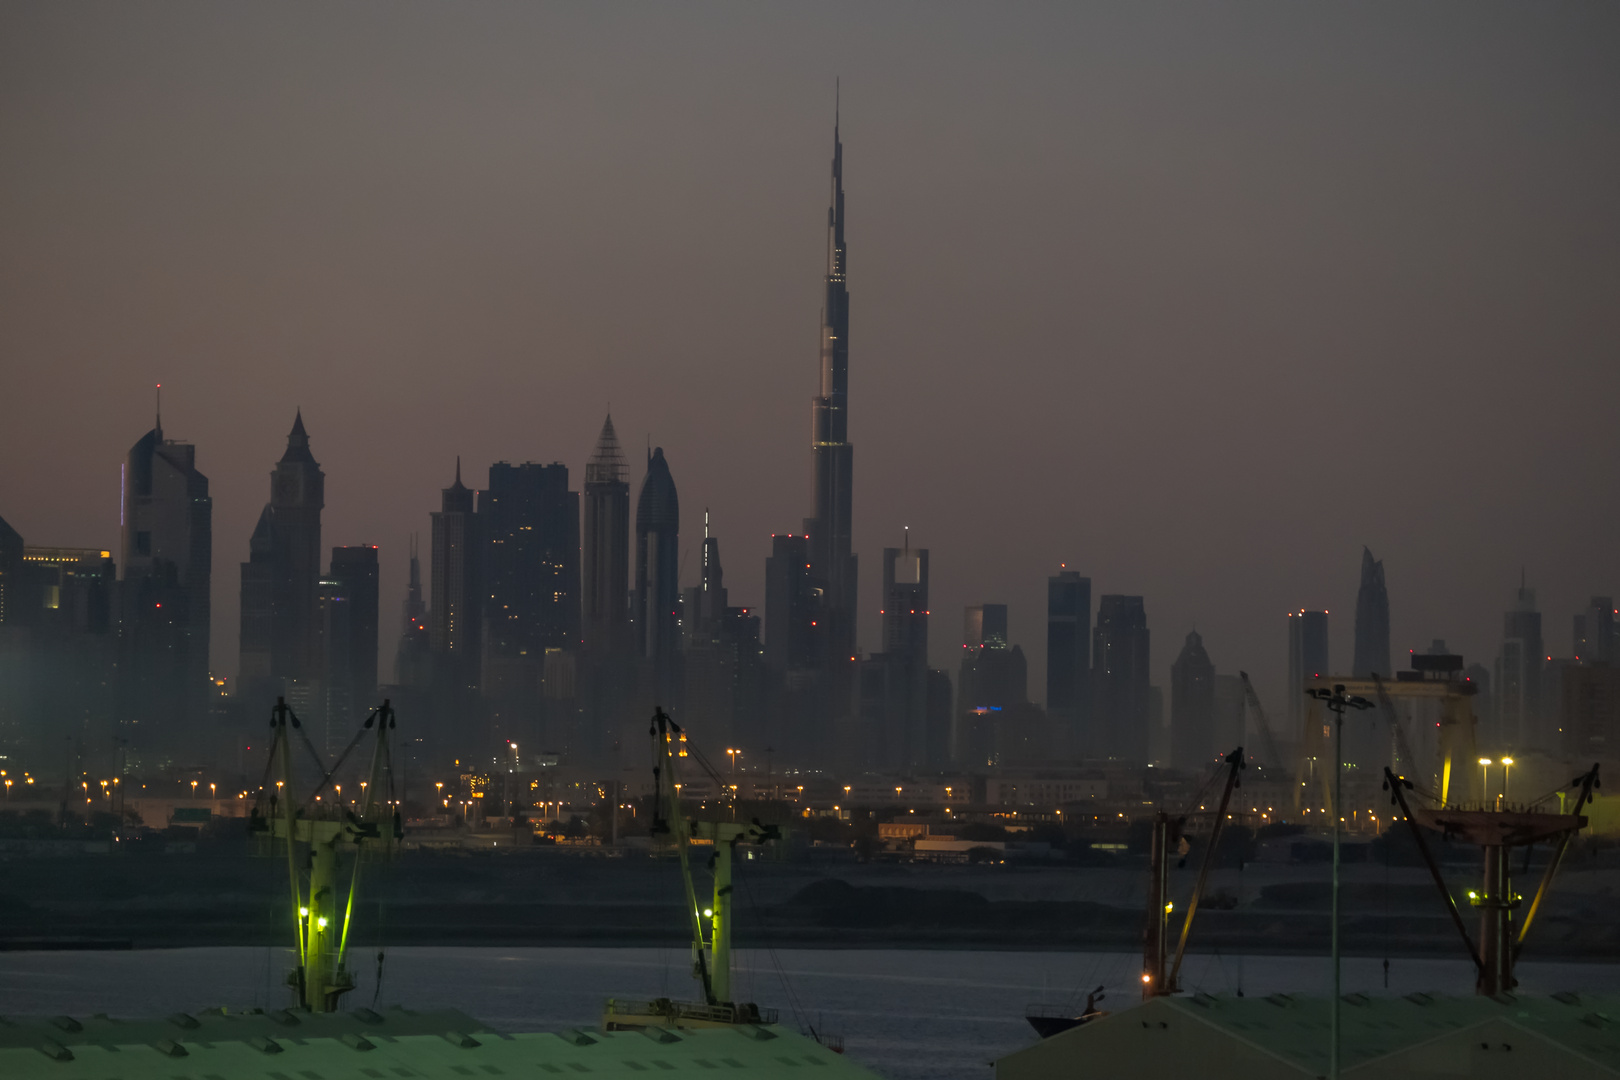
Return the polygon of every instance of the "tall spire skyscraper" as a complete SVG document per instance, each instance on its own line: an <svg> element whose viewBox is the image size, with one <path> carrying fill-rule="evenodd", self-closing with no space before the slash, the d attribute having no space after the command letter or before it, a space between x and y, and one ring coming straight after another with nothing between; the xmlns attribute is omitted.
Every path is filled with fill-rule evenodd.
<svg viewBox="0 0 1620 1080"><path fill-rule="evenodd" d="M827 653L835 668L856 654L857 558L852 551L852 447L848 440L848 357L849 311L841 142L836 113L828 229L826 288L821 337L821 388L812 405L813 515L805 521L812 573L822 587Z"/></svg>

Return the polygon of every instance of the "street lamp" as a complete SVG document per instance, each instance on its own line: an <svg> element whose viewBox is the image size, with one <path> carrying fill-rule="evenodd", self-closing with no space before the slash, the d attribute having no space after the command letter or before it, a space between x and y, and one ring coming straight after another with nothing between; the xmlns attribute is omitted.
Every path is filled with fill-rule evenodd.
<svg viewBox="0 0 1620 1080"><path fill-rule="evenodd" d="M1493 763L1492 759L1481 757L1478 762L1482 770L1482 781L1481 800L1482 808L1484 807L1489 798L1488 787L1488 769Z"/></svg>
<svg viewBox="0 0 1620 1080"><path fill-rule="evenodd" d="M740 752L738 749L729 748L725 751L731 757L731 773L735 777L736 769L736 759Z"/></svg>
<svg viewBox="0 0 1620 1080"><path fill-rule="evenodd" d="M192 791L192 798L195 799L196 795L196 790L199 782L196 780L192 780L190 784Z"/></svg>
<svg viewBox="0 0 1620 1080"><path fill-rule="evenodd" d="M1504 770L1504 781L1503 790L1501 796L1501 802L1505 808L1508 792L1509 770L1514 763L1512 757L1505 757L1500 760Z"/></svg>
<svg viewBox="0 0 1620 1080"><path fill-rule="evenodd" d="M1324 687L1313 687L1306 690L1306 695L1323 703L1335 716L1332 872L1331 910L1331 948L1333 964L1333 992L1331 1014L1331 1041L1330 1080L1339 1080L1340 1041L1341 974L1339 901L1340 897L1340 855L1342 824L1342 745L1344 713L1350 709L1360 711L1372 709L1373 703L1360 696L1346 695L1344 684L1335 684L1331 691Z"/></svg>

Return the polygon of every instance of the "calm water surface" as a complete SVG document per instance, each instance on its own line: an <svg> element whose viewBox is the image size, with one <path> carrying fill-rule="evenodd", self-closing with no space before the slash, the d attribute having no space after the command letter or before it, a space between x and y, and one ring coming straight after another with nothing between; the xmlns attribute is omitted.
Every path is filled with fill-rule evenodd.
<svg viewBox="0 0 1620 1080"><path fill-rule="evenodd" d="M989 1080L991 1060L1034 1041L1023 1012L1036 1001L1077 1011L1090 987L1106 986L1105 1008L1136 1002L1141 959L1135 954L897 950L740 950L737 959L739 997L780 1008L783 1023L842 1034L849 1056L893 1080ZM544 1030L597 1023L605 997L694 996L686 949L400 947L388 950L378 986L374 952L351 954L360 987L348 998L351 1005L458 1008L500 1029ZM0 953L0 1014L158 1015L213 1006L281 1006L289 1003L281 982L291 961L286 949L205 948L107 953ZM1331 976L1326 958L1199 956L1187 958L1182 981L1186 989L1222 993L1324 992ZM1473 984L1471 964L1450 959L1393 960L1386 978L1378 959L1350 959L1345 964L1345 990L1377 994L1432 990L1467 993ZM1524 963L1519 971L1523 991L1540 994L1565 989L1620 992L1620 964Z"/></svg>

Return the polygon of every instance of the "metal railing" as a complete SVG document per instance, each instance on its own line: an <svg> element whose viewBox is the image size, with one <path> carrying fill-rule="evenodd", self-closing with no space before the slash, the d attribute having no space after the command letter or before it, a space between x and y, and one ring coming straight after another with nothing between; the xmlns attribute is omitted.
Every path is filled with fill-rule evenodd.
<svg viewBox="0 0 1620 1080"><path fill-rule="evenodd" d="M677 1023L682 1020L726 1024L749 1024L774 1025L778 1023L779 1010L772 1008L763 1009L750 1003L708 1004L676 1001L666 998L649 1000L609 999L606 1004L606 1016L642 1017L655 1016Z"/></svg>

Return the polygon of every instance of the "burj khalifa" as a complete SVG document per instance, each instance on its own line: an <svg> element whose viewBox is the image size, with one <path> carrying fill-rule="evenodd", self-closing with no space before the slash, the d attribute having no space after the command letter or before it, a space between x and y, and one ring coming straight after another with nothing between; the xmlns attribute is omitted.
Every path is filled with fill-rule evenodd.
<svg viewBox="0 0 1620 1080"><path fill-rule="evenodd" d="M813 515L806 519L812 577L822 594L817 609L818 634L824 655L835 671L848 669L856 654L857 558L852 551L852 478L853 448L848 440L848 363L849 305L841 142L836 112L828 225L826 287L822 321L820 390L812 403Z"/></svg>

